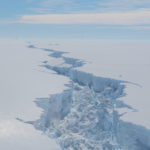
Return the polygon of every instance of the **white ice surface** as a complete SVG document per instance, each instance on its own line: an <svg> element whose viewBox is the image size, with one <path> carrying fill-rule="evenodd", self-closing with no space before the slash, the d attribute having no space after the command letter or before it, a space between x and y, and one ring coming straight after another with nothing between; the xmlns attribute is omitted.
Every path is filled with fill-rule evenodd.
<svg viewBox="0 0 150 150"><path fill-rule="evenodd" d="M149 80L150 74L150 41L93 41L68 41L42 42L38 45L55 49L62 51L70 52L69 54L65 54L65 56L69 56L75 58L86 60L87 64L83 66L80 70L93 73L98 76L112 78L121 80L125 80L131 82L139 84L141 87L130 84L128 84L126 90L127 96L123 98L126 103L134 107L139 112L129 112L121 118L127 121L142 125L150 129L150 116L149 118L150 110L150 97L149 93L150 85L150 78ZM51 44L49 43L58 43L58 45Z"/></svg>
<svg viewBox="0 0 150 150"><path fill-rule="evenodd" d="M22 150L26 149L31 150L35 149L40 150L51 150L59 149L55 142L34 129L32 126L18 122L15 118L18 117L27 120L36 120L42 111L32 102L37 98L42 97L47 97L49 94L56 93L64 89L63 83L67 83L67 78L51 74L52 72L40 68L39 66L41 61L49 60L48 53L40 50L26 48L26 42L14 41L0 41L0 113L0 144L4 150L16 150L20 149ZM139 110L138 112L130 112L122 118L125 120L142 125L150 129L150 119L149 114L150 98L149 94L150 84L149 76L150 78L150 42L144 42L140 41L134 42L116 42L82 41L50 41L42 42L36 41L35 44L40 47L51 48L62 51L71 52L65 56L82 59L87 61L87 65L79 69L84 71L93 73L98 76L107 77L128 81L140 84L142 88L137 86L128 84L128 86L126 90L127 96L123 98L127 104L128 104Z"/></svg>
<svg viewBox="0 0 150 150"><path fill-rule="evenodd" d="M63 90L64 86L62 85L68 80L63 77L59 77L54 75L47 71L43 72L40 72L44 70L39 67L41 61L47 58L47 53L43 51L40 51L26 48L27 42L7 41L0 41L0 149L7 150L42 150L57 150L59 149L55 142L56 141L51 140L47 137L43 135L38 131L33 128L32 126L21 123L14 118L19 117L25 120L34 120L38 118L42 111L37 107L33 101L37 98L42 97L47 97L49 94L58 92Z"/></svg>

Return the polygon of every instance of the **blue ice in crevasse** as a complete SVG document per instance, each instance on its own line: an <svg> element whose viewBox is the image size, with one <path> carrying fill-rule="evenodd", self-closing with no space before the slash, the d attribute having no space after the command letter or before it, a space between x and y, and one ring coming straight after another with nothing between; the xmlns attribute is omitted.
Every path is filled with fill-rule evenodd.
<svg viewBox="0 0 150 150"><path fill-rule="evenodd" d="M50 64L45 59L42 66L54 71L59 75L65 76L69 78L70 82L66 84L68 90L64 90L62 93L54 94L47 98L38 98L35 102L37 106L43 109L43 112L38 120L34 121L28 121L25 123L31 123L37 130L41 130L45 134L51 138L54 138L60 146L62 150L150 150L150 131L144 127L128 122L121 120L121 116L125 114L119 114L118 108L126 108L135 111L135 109L128 105L123 102L120 98L126 95L124 91L127 82L125 81L117 80L108 78L98 77L90 73L80 71L76 68L83 66L85 63L85 61L74 58L65 57L64 54L67 52L63 52L55 50L42 48L38 48L39 49L49 52L49 56L56 59L62 59L63 63L55 65ZM33 45L29 45L28 48L37 48L37 47Z"/></svg>

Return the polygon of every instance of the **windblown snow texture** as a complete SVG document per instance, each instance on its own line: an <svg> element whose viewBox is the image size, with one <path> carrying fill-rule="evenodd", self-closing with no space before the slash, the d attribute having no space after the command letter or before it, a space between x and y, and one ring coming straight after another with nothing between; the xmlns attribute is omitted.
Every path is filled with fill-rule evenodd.
<svg viewBox="0 0 150 150"><path fill-rule="evenodd" d="M121 116L125 114L119 114L118 108L125 108L130 109L134 111L135 109L121 101L121 97L126 95L124 92L126 82L118 80L108 78L98 77L92 74L80 71L76 68L82 66L86 63L83 61L78 59L66 57L63 55L67 52L62 52L50 49L38 48L44 50L50 53L49 56L61 61L61 63L56 65L51 65L48 61L44 61L42 66L54 71L59 75L67 76L71 81L65 85L69 88L61 93L52 95L48 98L38 98L36 101L37 106L43 109L43 112L38 120L34 121L30 121L26 122L31 124L38 130L42 131L51 138L55 138L59 144L62 150L150 150L150 131L143 127L127 122L121 121ZM33 45L29 45L28 48L37 48Z"/></svg>

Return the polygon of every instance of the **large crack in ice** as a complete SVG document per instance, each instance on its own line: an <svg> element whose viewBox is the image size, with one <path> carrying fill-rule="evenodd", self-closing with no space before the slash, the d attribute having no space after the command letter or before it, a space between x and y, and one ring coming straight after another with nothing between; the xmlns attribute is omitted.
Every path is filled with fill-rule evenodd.
<svg viewBox="0 0 150 150"><path fill-rule="evenodd" d="M47 98L39 98L35 101L37 106L43 109L43 112L38 120L34 121L27 121L26 123L32 124L36 129L41 131L51 138L55 138L59 144L62 150L150 150L150 131L145 128L144 127L127 122L121 121L121 116L125 114L119 114L118 108L126 108L135 111L135 109L128 105L123 102L120 98L126 95L124 91L126 83L129 82L102 77L98 77L90 73L83 72L78 70L77 68L82 66L86 63L82 60L66 57L64 55L66 52L43 48L39 48L33 45L27 46L30 48L40 49L49 52L50 57L60 61L61 62L53 65L48 61L43 61L42 67L52 70L58 74L68 77L71 81L65 85L69 88L61 93L55 94Z"/></svg>

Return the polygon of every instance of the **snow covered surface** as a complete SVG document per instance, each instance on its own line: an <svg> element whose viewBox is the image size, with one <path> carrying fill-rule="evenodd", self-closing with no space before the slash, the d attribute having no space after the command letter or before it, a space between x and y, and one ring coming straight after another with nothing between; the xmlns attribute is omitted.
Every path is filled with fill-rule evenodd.
<svg viewBox="0 0 150 150"><path fill-rule="evenodd" d="M27 46L30 48L42 50L49 52L49 58L50 57L60 60L61 58L61 62L54 64L50 61L46 60L44 61L42 66L48 69L53 71L59 75L68 77L70 79L70 83L67 84L68 89L60 93L52 95L48 98L37 99L36 103L38 107L42 108L43 112L40 117L40 118L35 121L28 121L24 123L33 124L35 128L42 131L51 138L55 138L58 143L63 150L74 150L78 149L91 150L99 150L103 149L112 150L140 150L138 149L146 150L150 149L150 131L143 126L135 124L134 120L128 122L122 121L125 120L122 116L126 116L126 113L131 112L137 112L137 109L130 105L123 99L121 97L127 97L125 91L125 87L133 85L139 88L141 85L135 82L128 80L115 78L113 73L109 78L109 75L101 76L94 75L93 73L88 72L89 66L87 65L84 69L86 62L82 60L76 58L64 56L68 53L50 48L43 48L33 45ZM130 61L131 54L134 52L134 56L136 51L133 50L132 53L128 50L113 50L109 53L113 54L109 61L106 54L110 54L105 50L106 53L99 51L97 53L93 50L89 52L88 49L84 48L84 51L79 51L83 54L84 53L87 57L93 54L103 54L106 62L113 63L116 65L120 62L121 70L125 67L122 65L129 65L133 64L138 65L136 61L134 62ZM122 43L122 46L124 46L128 43ZM128 46L133 46L130 42ZM146 59L146 64L141 65L148 65ZM113 62L111 59L113 58L115 58ZM111 66L112 70L115 67ZM120 73L119 77L123 76ZM89 43L87 46L91 46ZM96 58L100 60L100 57ZM79 69L79 67L83 67L83 68ZM115 48L115 45L112 46ZM122 59L125 57L125 60ZM122 60L120 60L121 56ZM119 60L119 62L115 61ZM99 47L101 46L97 45Z"/></svg>
<svg viewBox="0 0 150 150"><path fill-rule="evenodd" d="M123 98L125 102L133 107L139 111L135 112L130 112L124 116L122 119L144 126L150 129L150 119L149 115L150 98L149 94L150 84L149 75L150 77L150 51L149 49L150 45L150 41L90 41L86 41L66 41L34 42L37 46L49 48L67 52L64 56L76 58L87 61L83 67L78 68L79 70L92 73L97 76L110 78L127 81L138 84L140 86L134 86L136 85L129 84L125 90L127 95Z"/></svg>
<svg viewBox="0 0 150 150"><path fill-rule="evenodd" d="M1 67L0 74L0 145L1 149L8 150L35 150L33 149L39 150L43 149L44 150L55 150L59 148L54 141L41 134L41 132L37 131L31 126L20 123L15 117L19 117L25 119L36 119L40 116L41 112L40 108L36 107L33 101L38 97L42 97L47 96L51 93L54 93L62 90L64 86L63 85L67 80L62 77L58 79L53 75L47 72L40 72L38 66L42 60L46 58L46 54L41 51L37 51L26 48L26 42L16 41L0 41L0 69ZM54 84L55 81L60 81L56 84L58 85Z"/></svg>
<svg viewBox="0 0 150 150"><path fill-rule="evenodd" d="M26 123L33 124L36 129L41 130L50 137L56 138L62 149L85 149L102 148L119 150L117 149L150 150L150 131L144 127L150 128L149 105L150 104L148 91L150 87L149 74L150 76L149 46L149 42L133 42L121 41L115 42L107 41L79 41L31 42L26 43L22 42L9 42L9 46L6 42L1 42L1 76L2 83L0 87L2 92L1 97L1 118L0 131L2 134L0 142L3 143L5 150L6 143L11 141L17 147L13 149L18 149L21 140L24 146L28 145L30 149L34 149L37 145L33 142L37 139L40 146L44 145L44 149L59 149L55 142L45 137L28 125L22 123L14 118L20 118L24 120L33 120ZM33 102L37 98L36 105L43 109L43 113L41 115L41 109L35 106ZM13 134L19 135L19 138L14 139ZM7 138L5 139L8 134L11 139ZM27 141L33 140L32 144ZM48 98L48 94L53 94ZM80 109L83 111L76 111ZM42 65L41 67L37 65Z"/></svg>

